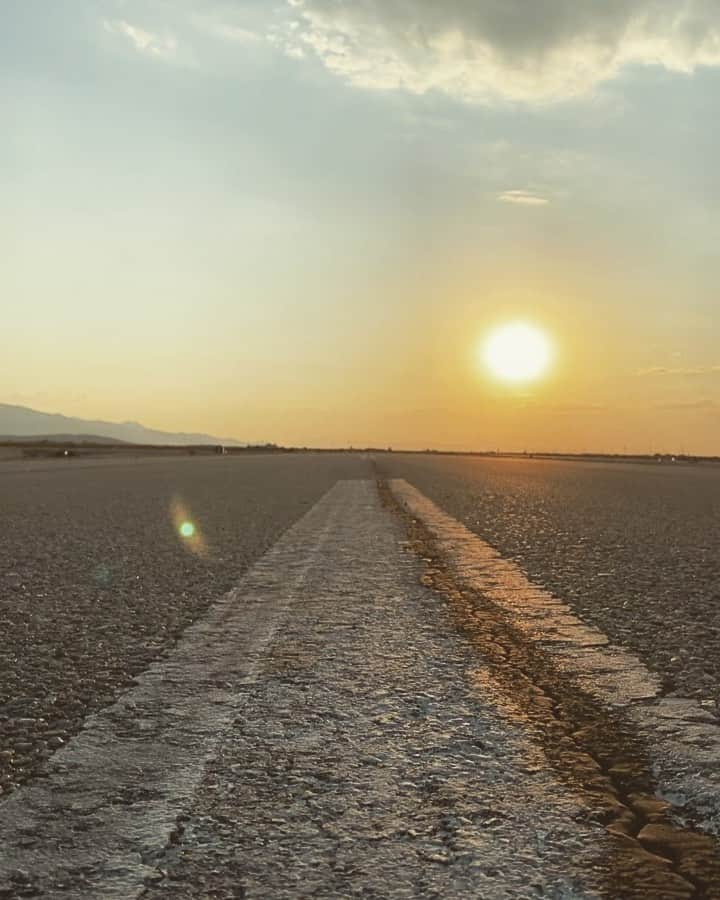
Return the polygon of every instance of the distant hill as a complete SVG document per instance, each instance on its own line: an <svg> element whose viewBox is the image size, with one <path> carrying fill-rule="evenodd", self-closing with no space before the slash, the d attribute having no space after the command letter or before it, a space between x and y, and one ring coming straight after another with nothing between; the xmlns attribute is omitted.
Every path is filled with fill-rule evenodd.
<svg viewBox="0 0 720 900"><path fill-rule="evenodd" d="M26 407L0 403L0 439L18 436L40 440L69 439L91 441L95 438L111 439L115 441L138 444L184 445L221 444L232 446L245 446L247 445L231 438L223 438L200 433L182 433L166 432L148 428L136 422L113 423L100 420L86 420L38 411Z"/></svg>
<svg viewBox="0 0 720 900"><path fill-rule="evenodd" d="M63 443L116 446L119 445L128 445L128 441L122 441L118 439L99 435L81 434L56 434L30 435L0 435L0 442L6 441L16 443Z"/></svg>

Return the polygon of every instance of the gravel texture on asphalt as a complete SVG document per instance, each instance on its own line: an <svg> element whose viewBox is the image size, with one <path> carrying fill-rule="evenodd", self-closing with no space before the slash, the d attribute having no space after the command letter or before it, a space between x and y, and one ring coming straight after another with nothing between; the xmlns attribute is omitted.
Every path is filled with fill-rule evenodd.
<svg viewBox="0 0 720 900"><path fill-rule="evenodd" d="M516 561L531 579L571 605L584 620L606 632L614 642L630 648L665 679L665 692L715 702L720 698L720 467L626 464L392 454L377 457L380 471L390 477L404 478L506 556Z"/></svg>
<svg viewBox="0 0 720 900"><path fill-rule="evenodd" d="M118 462L75 460L38 463L3 463L0 469L0 797L25 780L78 730L85 716L107 705L130 680L176 641L182 630L236 583L250 564L340 478L368 477L368 462L360 455L298 454ZM191 541L178 536L179 518L190 518L198 530Z"/></svg>
<svg viewBox="0 0 720 900"><path fill-rule="evenodd" d="M358 481L336 487L332 501L333 524L308 566L307 574L251 683L245 685L243 710L207 771L194 806L182 820L179 837L155 863L164 875L148 885L146 900L197 898L437 898L594 898L613 878L611 842L583 795L568 789L551 770L541 750L494 709L492 695L474 686L480 661L471 643L456 630L447 612L447 599L420 584L424 568L415 554L404 552L408 540L402 521L382 508L374 483Z"/></svg>
<svg viewBox="0 0 720 900"><path fill-rule="evenodd" d="M65 503L68 529L84 528L88 552L107 546L127 561L133 551L150 573L132 593L105 561L88 594L96 597L95 611L80 590L77 560L68 584L81 600L48 602L50 581L3 602L27 648L50 647L56 667L50 670L47 654L29 666L33 715L20 708L17 693L0 711L10 773L30 781L1 804L0 896L114 896L178 897L364 897L621 898L720 896L714 887L695 891L691 856L660 858L673 839L692 840L692 834L672 833L654 799L635 794L634 804L649 802L645 819L609 835L607 812L621 813L630 786L652 784L652 756L603 709L588 709L520 635L494 617L494 606L458 588L413 519L383 507L364 458L296 456L113 465L88 463L61 474L69 480L61 491L32 484L61 470L42 466L0 474L4 510L7 485L30 479L15 495L16 528L33 497L53 514L40 549L55 546L74 559L58 536ZM112 527L155 518L127 544L116 534L103 538L103 514L80 516L84 495L107 508ZM609 758L593 756L588 727L610 730ZM180 522L192 518L197 530L184 539L176 535ZM259 524L240 537L254 501ZM312 511L276 543L275 537L312 505ZM206 606L240 581L240 586L206 614ZM269 543L274 547L240 579ZM90 712L81 733L63 744ZM59 872L64 887L46 882Z"/></svg>
<svg viewBox="0 0 720 900"><path fill-rule="evenodd" d="M471 638L486 667L480 678L490 697L516 721L521 720L542 746L561 777L582 782L606 813L603 817L609 832L637 841L635 849L659 851L693 896L720 896L720 728L714 716L695 699L659 697L660 682L635 655L608 642L607 636L569 613L567 606L529 581L515 563L500 556L492 547L402 479L392 481L381 489L387 503L403 514L417 554L430 561L427 576L432 584L452 600L458 627ZM638 870L638 855L632 854L616 868L627 874Z"/></svg>

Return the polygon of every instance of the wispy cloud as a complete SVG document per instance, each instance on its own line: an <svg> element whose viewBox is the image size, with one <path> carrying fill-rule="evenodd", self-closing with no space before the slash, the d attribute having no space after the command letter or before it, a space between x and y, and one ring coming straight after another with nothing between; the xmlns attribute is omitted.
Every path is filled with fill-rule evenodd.
<svg viewBox="0 0 720 900"><path fill-rule="evenodd" d="M672 411L690 411L694 410L717 409L719 405L717 401L705 398L692 399L658 404L654 407L659 410Z"/></svg>
<svg viewBox="0 0 720 900"><path fill-rule="evenodd" d="M264 40L264 36L251 29L216 19L204 16L192 16L192 22L197 28L214 37L239 44L253 44Z"/></svg>
<svg viewBox="0 0 720 900"><path fill-rule="evenodd" d="M497 200L501 202L527 206L546 206L550 201L545 197L533 192L525 190L508 190L501 193L497 196Z"/></svg>
<svg viewBox="0 0 720 900"><path fill-rule="evenodd" d="M720 365L711 365L709 366L687 367L651 367L638 370L635 374L640 377L660 376L692 377L714 375L720 375Z"/></svg>
<svg viewBox="0 0 720 900"><path fill-rule="evenodd" d="M105 20L103 24L106 31L123 37L129 41L137 52L161 59L169 59L174 58L177 50L177 40L171 35L161 35L146 30L123 20Z"/></svg>
<svg viewBox="0 0 720 900"><path fill-rule="evenodd" d="M419 95L435 89L464 100L488 103L501 100L536 103L556 102L586 94L630 65L659 66L678 73L691 73L699 67L720 65L720 7L716 0L570 0L504 0L490 3L470 0L287 0L288 20L276 30L275 39L289 54L314 53L327 69L355 86L384 90L402 89Z"/></svg>
<svg viewBox="0 0 720 900"><path fill-rule="evenodd" d="M555 403L534 401L530 399L522 403L522 408L534 411L557 414L574 414L599 413L608 411L608 406L602 403L582 402Z"/></svg>

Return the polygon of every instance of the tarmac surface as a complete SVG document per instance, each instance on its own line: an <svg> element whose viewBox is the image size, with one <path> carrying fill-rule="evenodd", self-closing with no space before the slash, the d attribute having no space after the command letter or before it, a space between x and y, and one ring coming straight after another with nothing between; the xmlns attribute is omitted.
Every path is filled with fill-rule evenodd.
<svg viewBox="0 0 720 900"><path fill-rule="evenodd" d="M720 467L582 462L406 455L379 457L380 470L389 476L404 478L503 554L518 563L533 581L546 587L617 642L633 650L666 681L666 690L718 704L720 693Z"/></svg>
<svg viewBox="0 0 720 900"><path fill-rule="evenodd" d="M123 461L78 459L37 462L6 462L0 468L0 798L28 778L81 727L84 717L108 704L156 657L175 642L184 629L236 583L249 566L339 478L368 477L369 463L361 457L320 455L256 456ZM193 521L198 532L190 542L179 536L179 519Z"/></svg>
<svg viewBox="0 0 720 900"><path fill-rule="evenodd" d="M170 461L7 463L0 467L2 534L0 545L0 777L0 897L403 897L720 898L717 690L713 599L715 562L694 543L710 548L720 470L658 470L645 466L381 455L376 467L363 455L310 454ZM679 568L695 599L685 611L679 592ZM673 609L675 617L658 635L658 622Z"/></svg>
<svg viewBox="0 0 720 900"><path fill-rule="evenodd" d="M202 897L440 897L597 896L613 870L611 841L582 794L561 784L519 728L506 722L468 677L478 662L468 641L457 635L439 597L421 584L422 562L407 551L403 523L383 508L373 480L341 481L251 569L233 593L111 707L89 720L81 734L55 755L41 780L16 791L0 809L0 885L59 898Z"/></svg>

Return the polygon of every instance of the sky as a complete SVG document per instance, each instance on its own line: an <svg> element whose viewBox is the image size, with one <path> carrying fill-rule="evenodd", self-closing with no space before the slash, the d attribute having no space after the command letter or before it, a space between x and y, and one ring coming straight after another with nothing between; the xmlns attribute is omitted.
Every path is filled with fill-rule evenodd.
<svg viewBox="0 0 720 900"><path fill-rule="evenodd" d="M410 448L720 453L720 116L720 4L712 0L342 0L5 0L0 11L0 93L4 138L0 143L0 297L0 401L73 416L138 421L155 428L206 432L300 446L389 446ZM545 376L527 384L503 384L484 368L479 350L492 328L516 320L530 321L551 337L555 360Z"/></svg>

